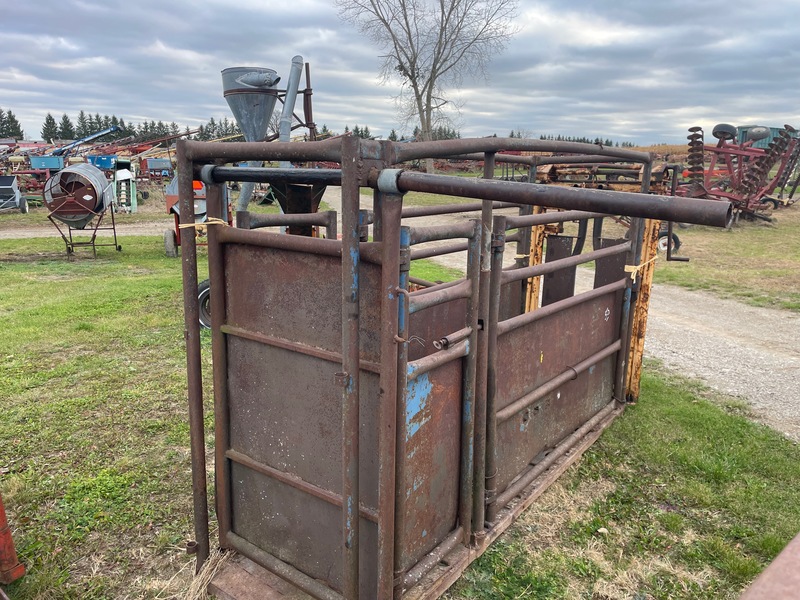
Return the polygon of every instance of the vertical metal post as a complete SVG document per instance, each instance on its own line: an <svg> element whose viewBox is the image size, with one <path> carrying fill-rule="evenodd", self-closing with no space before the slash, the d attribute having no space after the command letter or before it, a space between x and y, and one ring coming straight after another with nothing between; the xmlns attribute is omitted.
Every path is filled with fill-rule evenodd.
<svg viewBox="0 0 800 600"><path fill-rule="evenodd" d="M400 260L400 226L402 203L402 196L398 194L384 194L376 191L376 198L381 195L380 210L376 212L376 221L380 211L382 253L381 300L381 359L379 408L378 541L378 581L377 598L392 598L394 583L395 485L396 419L398 390L397 386L398 328L398 295Z"/></svg>
<svg viewBox="0 0 800 600"><path fill-rule="evenodd" d="M208 226L208 249L209 277L212 284L210 290L210 301L212 332L212 350L213 368L215 436L215 489L216 511L219 528L219 540L222 547L228 547L227 536L231 529L230 486L230 462L225 453L230 448L228 399L227 392L227 356L226 339L220 328L224 324L225 314L224 260L222 245L218 242L219 225ZM227 201L224 184L206 184L208 216L223 219L227 218Z"/></svg>
<svg viewBox="0 0 800 600"><path fill-rule="evenodd" d="M202 374L200 338L196 241L194 231L190 229L182 236L181 253L184 302L184 332L187 360L188 397L193 497L193 511L196 549L196 573L200 570L209 555L209 534L203 408ZM177 142L179 196L180 202L180 224L194 224L193 163L187 155L185 139Z"/></svg>
<svg viewBox="0 0 800 600"><path fill-rule="evenodd" d="M359 222L359 137L345 136L342 140L342 328L343 383L342 424L343 513L342 518L344 559L343 564L343 595L346 600L357 600L359 595L359 533L360 529L359 502L359 432L360 428L359 403L360 390L359 281L359 237L360 233Z"/></svg>
<svg viewBox="0 0 800 600"><path fill-rule="evenodd" d="M394 562L394 588L392 599L399 600L403 595L403 574L401 559L405 546L405 480L407 426L408 352L408 343L404 341L408 338L409 326L409 300L407 291L410 265L410 228L401 226L400 233L398 304L397 390L396 415L395 486Z"/></svg>
<svg viewBox="0 0 800 600"><path fill-rule="evenodd" d="M500 304L503 261L503 247L499 245L492 247L490 287L489 292L489 314L486 326L487 344L487 398L486 409L487 415L486 432L485 500L486 510L485 520L492 523L496 518L498 510L496 499L496 476L497 472L496 455L497 434L496 391L497 326L499 319L499 308ZM500 216L495 218L494 229L499 232L506 230L505 217Z"/></svg>

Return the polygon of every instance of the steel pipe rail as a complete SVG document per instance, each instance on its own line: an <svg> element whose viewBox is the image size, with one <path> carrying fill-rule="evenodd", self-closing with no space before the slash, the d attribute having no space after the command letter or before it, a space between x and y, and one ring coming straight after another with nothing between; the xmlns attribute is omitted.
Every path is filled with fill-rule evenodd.
<svg viewBox="0 0 800 600"><path fill-rule="evenodd" d="M504 284L554 272L564 268L575 266L610 256L626 252L631 249L631 242L624 242L624 243L583 254L581 254L562 259L533 266L503 271L501 275L501 283Z"/></svg>
<svg viewBox="0 0 800 600"><path fill-rule="evenodd" d="M342 169L289 169L258 167L232 167L206 165L195 167L195 174L206 184L236 181L241 182L268 183L311 184L341 185Z"/></svg>

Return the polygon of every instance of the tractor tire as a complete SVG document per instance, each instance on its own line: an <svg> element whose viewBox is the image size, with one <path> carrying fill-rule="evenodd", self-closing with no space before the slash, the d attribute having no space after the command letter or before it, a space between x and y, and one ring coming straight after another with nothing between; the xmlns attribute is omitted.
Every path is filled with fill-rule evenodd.
<svg viewBox="0 0 800 600"><path fill-rule="evenodd" d="M657 246L657 252L666 252L668 248L669 238L669 233L666 231L661 231L659 235ZM672 245L671 252L674 253L678 251L681 245L681 242L678 236L674 232L672 235Z"/></svg>
<svg viewBox="0 0 800 600"><path fill-rule="evenodd" d="M758 141L767 138L770 134L770 129L767 127L761 126L757 126L749 129L747 133L747 141Z"/></svg>
<svg viewBox="0 0 800 600"><path fill-rule="evenodd" d="M202 328L211 329L210 301L210 280L206 279L198 285L199 322Z"/></svg>
<svg viewBox="0 0 800 600"><path fill-rule="evenodd" d="M737 128L729 124L722 123L715 126L712 131L712 135L716 138L720 140L730 141L736 139L737 133Z"/></svg>
<svg viewBox="0 0 800 600"><path fill-rule="evenodd" d="M166 256L170 258L174 258L178 257L178 253L177 238L176 234L174 230L170 229L171 230L165 230L164 235L164 244L165 252Z"/></svg>
<svg viewBox="0 0 800 600"><path fill-rule="evenodd" d="M23 196L21 196L19 203L19 208L21 213L24 214L28 214L29 210L28 201L27 202L27 197Z"/></svg>

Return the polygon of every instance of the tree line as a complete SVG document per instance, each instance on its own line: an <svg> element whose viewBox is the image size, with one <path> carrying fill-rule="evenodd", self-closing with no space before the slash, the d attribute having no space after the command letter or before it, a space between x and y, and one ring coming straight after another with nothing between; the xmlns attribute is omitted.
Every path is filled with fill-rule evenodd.
<svg viewBox="0 0 800 600"><path fill-rule="evenodd" d="M0 107L0 138L24 139L24 133L19 122L14 114L11 110L4 111Z"/></svg>
<svg viewBox="0 0 800 600"><path fill-rule="evenodd" d="M583 136L578 137L574 136L568 136L558 135L554 136L550 134L547 135L543 134L538 138L541 140L576 142L602 145L608 147L615 147L630 148L635 147L635 143L628 141L616 142L609 138L604 139L597 137L593 139ZM511 137L515 137L513 130Z"/></svg>

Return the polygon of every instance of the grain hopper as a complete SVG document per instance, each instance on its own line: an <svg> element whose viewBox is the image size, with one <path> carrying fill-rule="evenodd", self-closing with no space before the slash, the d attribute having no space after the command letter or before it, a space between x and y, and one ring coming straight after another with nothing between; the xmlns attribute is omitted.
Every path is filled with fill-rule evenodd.
<svg viewBox="0 0 800 600"><path fill-rule="evenodd" d="M48 179L44 188L44 203L49 211L48 218L58 230L65 242L68 254L72 254L77 246L90 246L96 257L96 247L114 245L119 252L122 248L117 243L113 209L111 213L111 226L101 227L104 217L113 200L112 184L108 181L101 170L90 164L84 163L70 166L62 170ZM102 230L108 230L113 232L113 243L97 243L97 233ZM72 238L75 230L90 232L90 240L77 241Z"/></svg>
<svg viewBox="0 0 800 600"><path fill-rule="evenodd" d="M0 210L9 209L18 209L24 214L28 212L28 206L26 197L21 194L18 185L17 177L13 175L9 176L0 176Z"/></svg>

